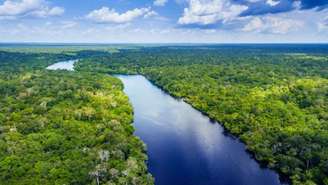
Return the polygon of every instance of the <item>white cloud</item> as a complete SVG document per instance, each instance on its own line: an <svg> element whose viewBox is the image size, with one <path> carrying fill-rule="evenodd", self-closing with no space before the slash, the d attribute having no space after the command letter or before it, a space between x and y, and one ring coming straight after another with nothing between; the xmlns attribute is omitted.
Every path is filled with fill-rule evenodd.
<svg viewBox="0 0 328 185"><path fill-rule="evenodd" d="M167 0L155 0L154 3L155 6L165 6L165 4L169 1Z"/></svg>
<svg viewBox="0 0 328 185"><path fill-rule="evenodd" d="M117 10L113 9L110 9L107 7L103 7L97 10L94 10L87 15L86 18L92 21L100 23L125 23L130 22L140 17L148 17L153 15L157 13L153 11L152 12L151 8L138 8L131 10L129 10L121 14L115 11Z"/></svg>
<svg viewBox="0 0 328 185"><path fill-rule="evenodd" d="M158 16L158 13L152 10L150 11L149 11L143 16L146 18L151 17Z"/></svg>
<svg viewBox="0 0 328 185"><path fill-rule="evenodd" d="M27 0L19 1L5 0L1 6L0 4L0 16L13 16L28 13L26 12L32 11L38 9L41 3L41 1L39 0Z"/></svg>
<svg viewBox="0 0 328 185"><path fill-rule="evenodd" d="M19 0L15 1L13 0L5 0L0 6L0 17L10 18L14 18L26 16L42 17L55 16L60 15L64 13L64 9L61 7L49 7L48 4L45 0Z"/></svg>
<svg viewBox="0 0 328 185"><path fill-rule="evenodd" d="M155 0L154 3L155 6L165 6L165 4L169 1L167 0Z"/></svg>
<svg viewBox="0 0 328 185"><path fill-rule="evenodd" d="M184 25L190 24L207 25L214 24L220 21L226 22L234 19L238 17L239 14L243 11L247 9L247 6L237 5L231 4L229 0L189 0L189 7L184 9L184 12L183 16L179 18L178 23Z"/></svg>
<svg viewBox="0 0 328 185"><path fill-rule="evenodd" d="M269 17L265 17L259 18L261 17L255 17L250 20L242 29L242 31L249 32L271 33L276 34L285 34L291 31L295 31L299 29L299 28L303 26L303 22L302 22L298 20L283 18L277 17L273 17L267 16Z"/></svg>
<svg viewBox="0 0 328 185"><path fill-rule="evenodd" d="M256 17L254 18L243 27L242 30L247 32L254 31L262 29L264 23L263 22L260 18Z"/></svg>
<svg viewBox="0 0 328 185"><path fill-rule="evenodd" d="M273 0L268 0L265 2L271 6L275 6L279 4L281 2L278 0L279 1Z"/></svg>
<svg viewBox="0 0 328 185"><path fill-rule="evenodd" d="M319 32L328 30L328 16L326 16L323 20L317 23L318 29Z"/></svg>
<svg viewBox="0 0 328 185"><path fill-rule="evenodd" d="M59 7L55 7L51 8L47 7L45 7L42 9L31 12L31 15L33 15L37 17L45 17L54 16L58 16L63 14L65 10L63 8Z"/></svg>

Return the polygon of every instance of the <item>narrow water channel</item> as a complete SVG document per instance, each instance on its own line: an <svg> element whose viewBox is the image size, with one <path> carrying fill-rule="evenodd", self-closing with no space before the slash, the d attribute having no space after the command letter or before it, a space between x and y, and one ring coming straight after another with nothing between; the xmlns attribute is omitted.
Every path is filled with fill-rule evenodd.
<svg viewBox="0 0 328 185"><path fill-rule="evenodd" d="M141 138L147 145L149 159L148 163L149 171L155 178L155 185L277 185L281 184L279 180L279 176L271 170L260 168L259 164L246 152L244 144L224 133L224 129L217 123L211 122L209 118L203 115L185 102L175 99L152 84L145 77L138 75L116 75L125 85L124 91L129 97L134 109L134 125L136 129L135 134Z"/></svg>

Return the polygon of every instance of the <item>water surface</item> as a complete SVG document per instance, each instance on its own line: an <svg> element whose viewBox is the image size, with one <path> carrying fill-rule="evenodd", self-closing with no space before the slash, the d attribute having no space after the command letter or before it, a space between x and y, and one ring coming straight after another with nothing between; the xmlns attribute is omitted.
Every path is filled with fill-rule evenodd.
<svg viewBox="0 0 328 185"><path fill-rule="evenodd" d="M74 63L78 61L79 60L70 60L66 61L58 62L54 64L47 67L46 69L51 70L64 70L73 71L74 69Z"/></svg>
<svg viewBox="0 0 328 185"><path fill-rule="evenodd" d="M175 99L150 83L147 79L142 76L136 75L117 75L123 82L125 87L124 91L129 97L134 109L134 125L136 129L135 134L141 138L147 145L149 158L148 165L150 173L154 176L156 185L280 185L279 176L271 170L260 168L259 164L246 152L244 144L224 133L224 129L219 124L210 121L210 119L199 112L186 103Z"/></svg>

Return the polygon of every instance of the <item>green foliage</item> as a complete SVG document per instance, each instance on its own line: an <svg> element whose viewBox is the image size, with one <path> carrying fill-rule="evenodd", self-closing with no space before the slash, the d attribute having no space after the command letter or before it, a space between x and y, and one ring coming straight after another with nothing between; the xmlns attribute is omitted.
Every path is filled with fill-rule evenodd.
<svg viewBox="0 0 328 185"><path fill-rule="evenodd" d="M119 80L108 75L59 71L50 71L42 70L45 66L64 56L56 55L5 53L1 53L0 70L0 184L74 184L78 185L83 184L133 184L138 185L147 184L153 184L153 179L147 172L145 148L143 143L132 134L134 130L132 125L133 111L127 97L122 91L123 85ZM41 59L49 57L49 61Z"/></svg>
<svg viewBox="0 0 328 185"><path fill-rule="evenodd" d="M213 47L206 48L194 47L158 47L156 48L145 48L141 50L123 50L119 53L104 57L91 60L87 59L81 61L77 66L78 70L110 73L143 74L154 83L175 96L183 99L195 107L221 123L232 133L239 136L246 144L249 150L253 152L256 158L290 178L294 184L327 184L328 174L328 79L328 56L320 53L308 54L293 54L273 48L257 50L239 48ZM296 48L294 52L299 52Z"/></svg>

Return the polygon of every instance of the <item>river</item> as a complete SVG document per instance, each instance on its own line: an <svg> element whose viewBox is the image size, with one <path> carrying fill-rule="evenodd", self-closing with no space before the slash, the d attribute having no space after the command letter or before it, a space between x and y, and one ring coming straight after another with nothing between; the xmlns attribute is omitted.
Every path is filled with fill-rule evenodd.
<svg viewBox="0 0 328 185"><path fill-rule="evenodd" d="M148 167L150 172L155 178L155 185L280 185L279 177L277 173L266 168L262 168L246 151L245 145L225 132L224 128L181 100L175 99L154 85L144 77L140 75L116 75L124 84L124 91L128 96L134 108L134 119L135 135L141 138L147 146L148 162ZM71 60L69 61L59 62L48 67L47 69L54 70L74 70L74 63L78 60Z"/></svg>
<svg viewBox="0 0 328 185"><path fill-rule="evenodd" d="M245 145L238 140L225 133L224 129L217 123L212 121L207 117L183 101L175 99L155 86L144 77L139 75L116 75L124 84L124 91L129 97L134 109L134 118L135 134L139 137L146 143L149 160L148 165L150 173L154 176L156 185L279 185L280 183L278 174L273 171L266 168L261 168L259 164L246 152Z"/></svg>

